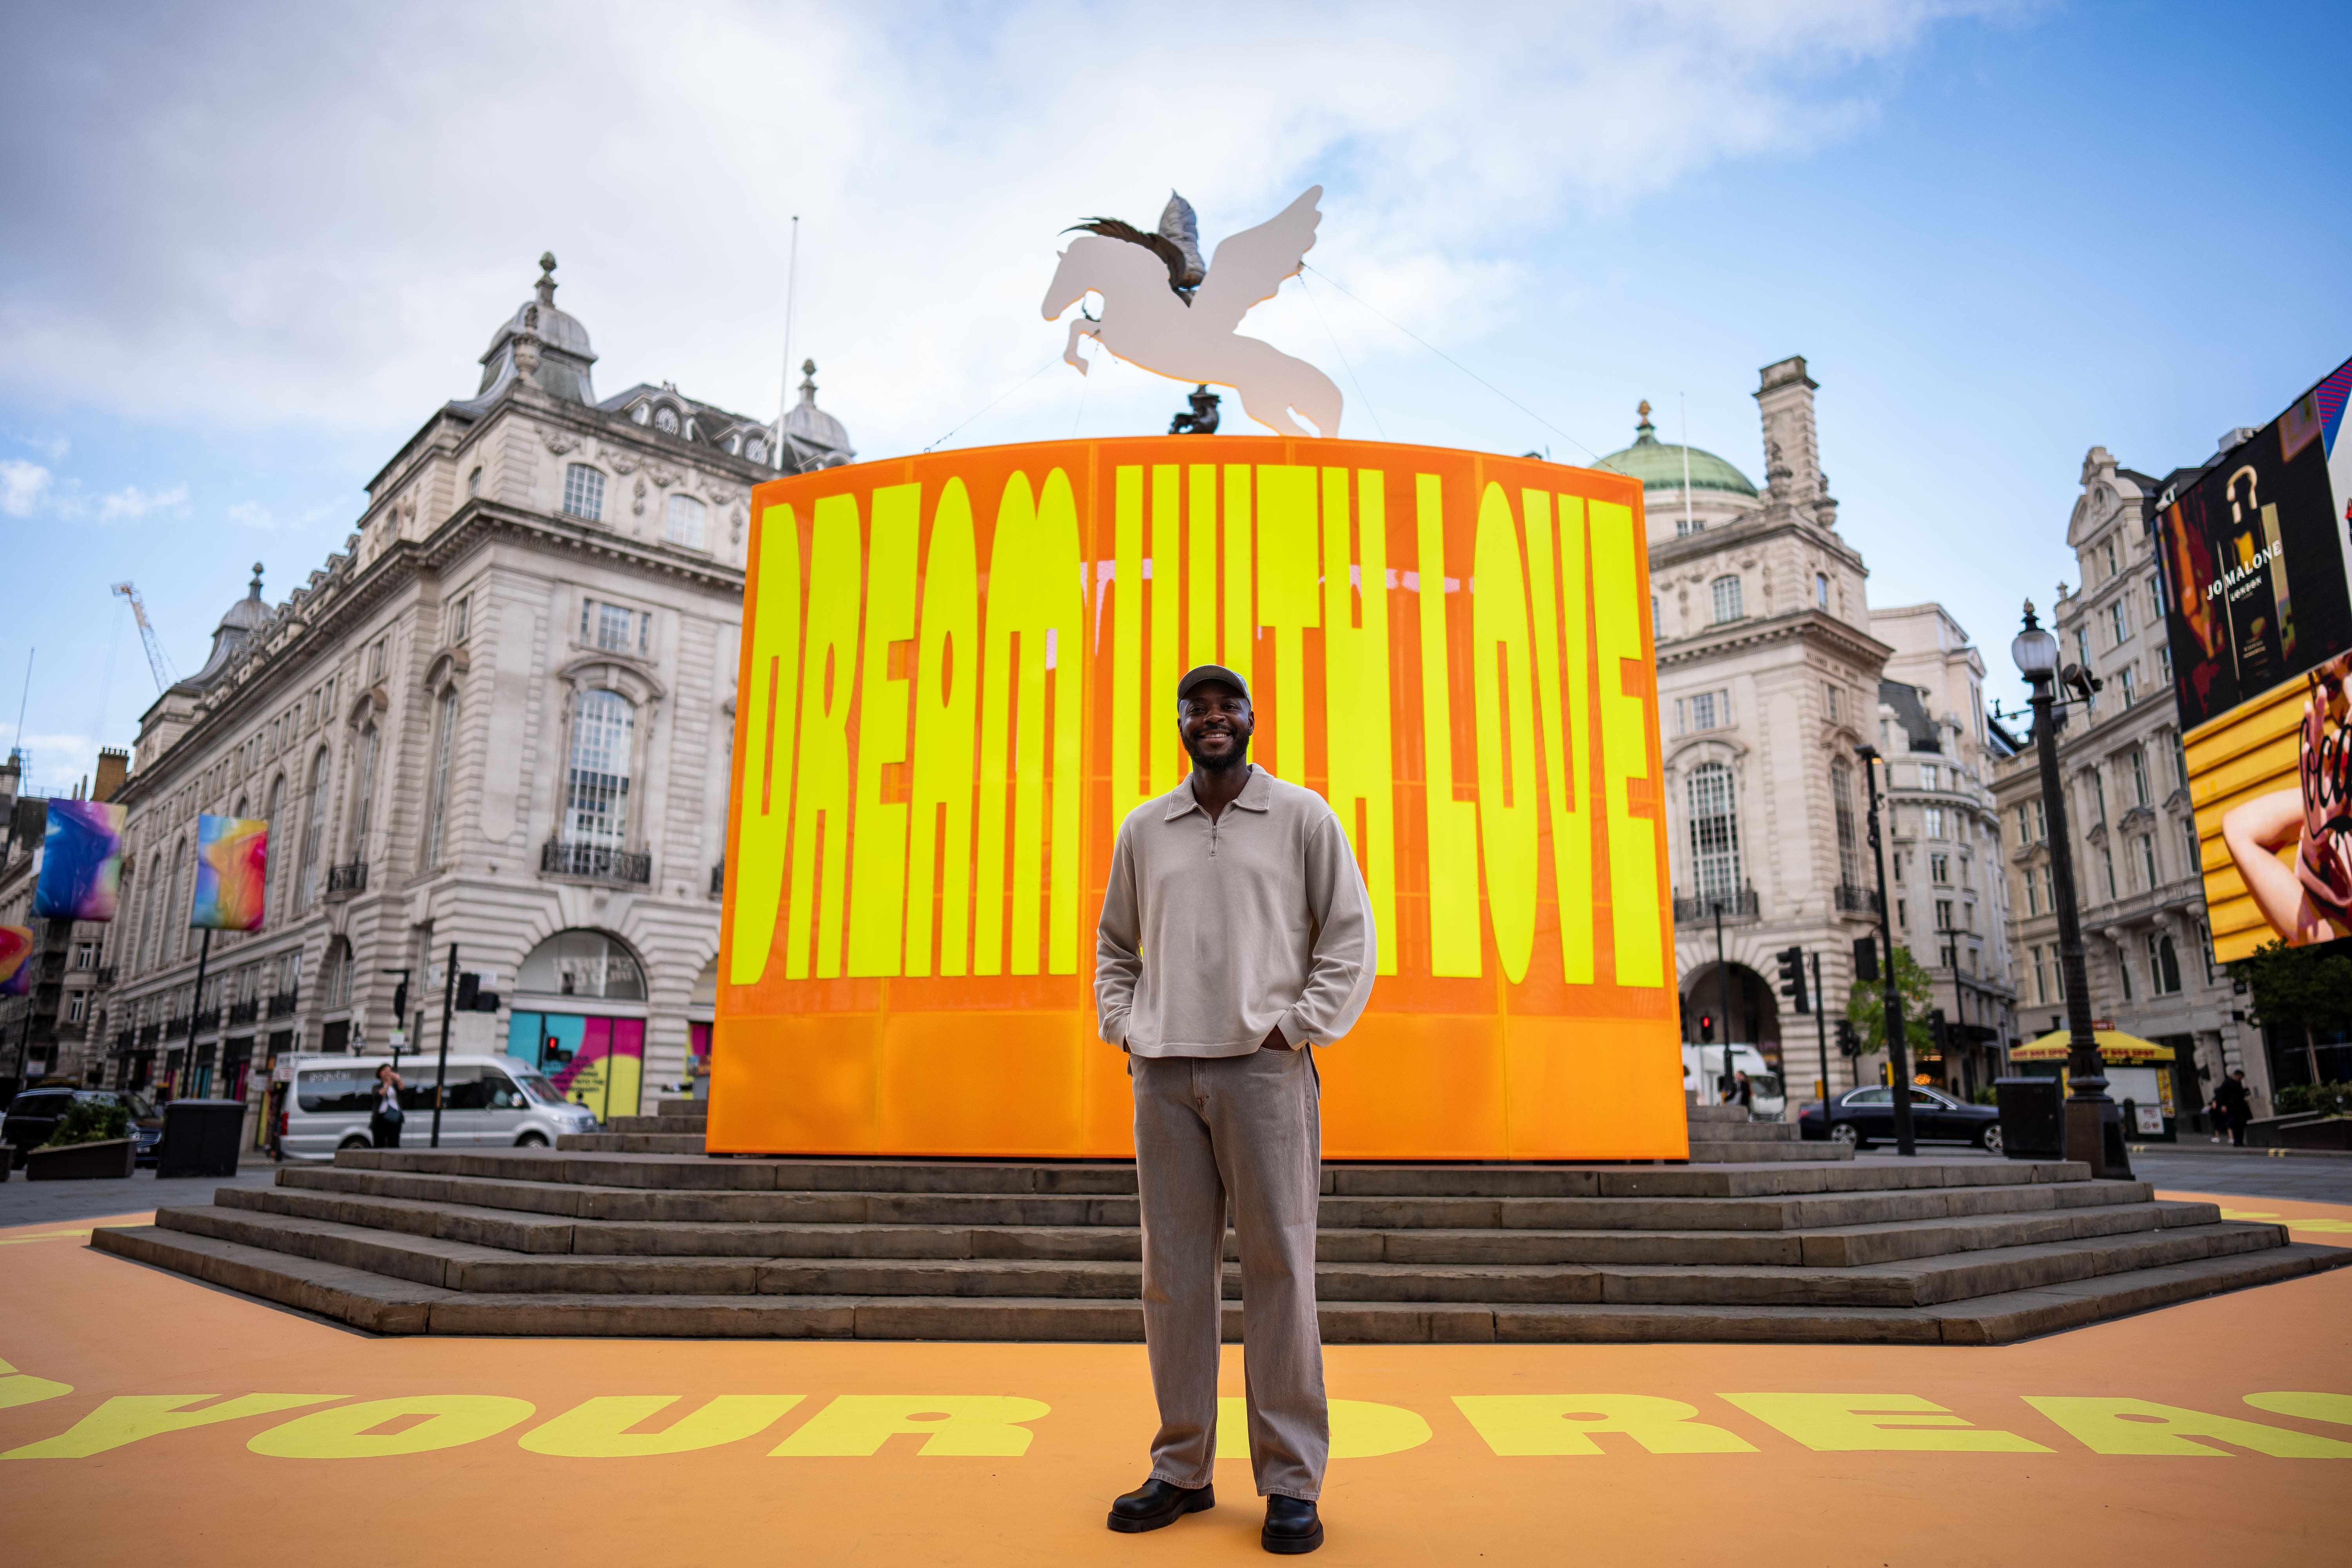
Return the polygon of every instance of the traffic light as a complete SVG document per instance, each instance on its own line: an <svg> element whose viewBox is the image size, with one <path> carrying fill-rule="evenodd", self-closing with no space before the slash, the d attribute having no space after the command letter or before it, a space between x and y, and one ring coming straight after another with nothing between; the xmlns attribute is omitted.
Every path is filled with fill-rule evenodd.
<svg viewBox="0 0 2352 1568"><path fill-rule="evenodd" d="M1877 942L1875 936L1867 936L1855 941L1853 944L1853 975L1858 982L1876 982L1880 977Z"/></svg>
<svg viewBox="0 0 2352 1568"><path fill-rule="evenodd" d="M1777 959L1781 978L1778 989L1782 995L1790 999L1794 1013L1803 1016L1811 1011L1805 972L1805 954L1802 946L1794 946L1778 952Z"/></svg>
<svg viewBox="0 0 2352 1568"><path fill-rule="evenodd" d="M1714 1038L1714 1021L1711 1014L1702 1013L1699 1021L1699 1036L1701 1043L1712 1043Z"/></svg>
<svg viewBox="0 0 2352 1568"><path fill-rule="evenodd" d="M1862 1043L1852 1019L1843 1017L1838 1020L1836 1029L1837 1046L1842 1056L1851 1058L1862 1055Z"/></svg>
<svg viewBox="0 0 2352 1568"><path fill-rule="evenodd" d="M398 1024L404 1024L407 1017L408 981L404 978L396 983L393 1003L393 1014Z"/></svg>
<svg viewBox="0 0 2352 1568"><path fill-rule="evenodd" d="M1937 1052L1941 1054L1946 1047L1948 1037L1946 1018L1944 1012L1940 1008L1930 1010L1927 1019L1931 1040Z"/></svg>

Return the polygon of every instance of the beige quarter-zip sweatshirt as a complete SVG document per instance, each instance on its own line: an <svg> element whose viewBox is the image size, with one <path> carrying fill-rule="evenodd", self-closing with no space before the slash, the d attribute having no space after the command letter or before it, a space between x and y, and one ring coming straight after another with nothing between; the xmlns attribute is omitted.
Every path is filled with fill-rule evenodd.
<svg viewBox="0 0 2352 1568"><path fill-rule="evenodd" d="M1130 811L1118 837L1098 931L1096 984L1100 1037L1140 1057L1231 1057L1254 1053L1277 1023L1290 1047L1333 1044L1351 1027L1369 1000L1376 967L1376 939L1367 890L1342 827L1321 796L1254 768L1239 797L1213 822L1195 799L1190 782Z"/></svg>

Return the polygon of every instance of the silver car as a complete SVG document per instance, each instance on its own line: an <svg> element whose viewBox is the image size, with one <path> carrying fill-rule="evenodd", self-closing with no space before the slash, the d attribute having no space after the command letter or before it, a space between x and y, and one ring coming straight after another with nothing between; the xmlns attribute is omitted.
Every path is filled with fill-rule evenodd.
<svg viewBox="0 0 2352 1568"><path fill-rule="evenodd" d="M439 1143L442 1148L552 1147L561 1134L593 1131L596 1120L585 1107L569 1103L538 1070L516 1058L453 1054L446 1062ZM282 1114L279 1144L286 1159L329 1161L341 1149L373 1147L371 1120L377 1100L376 1073L390 1058L314 1055L297 1058ZM430 1145L436 1058L407 1057L394 1065L405 1086L401 1092L403 1148L419 1148Z"/></svg>

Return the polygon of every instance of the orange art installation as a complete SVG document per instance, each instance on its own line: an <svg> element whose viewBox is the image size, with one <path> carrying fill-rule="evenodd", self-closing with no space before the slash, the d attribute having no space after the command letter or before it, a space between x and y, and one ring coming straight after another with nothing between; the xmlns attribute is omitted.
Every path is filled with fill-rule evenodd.
<svg viewBox="0 0 2352 1568"><path fill-rule="evenodd" d="M992 447L846 467L773 481L756 489L739 685L709 1147L715 1152L1114 1157L1132 1152L1125 1058L1094 1033L1093 935L1116 830L1127 811L1185 777L1171 691L1182 668L1212 660L1244 672L1256 693L1255 763L1326 795L1358 849L1381 931L1381 968L1370 1008L1350 1037L1319 1055L1327 1158L1680 1158L1687 1153L1641 489L1632 479L1540 461L1388 444L1241 437L1165 437Z"/></svg>

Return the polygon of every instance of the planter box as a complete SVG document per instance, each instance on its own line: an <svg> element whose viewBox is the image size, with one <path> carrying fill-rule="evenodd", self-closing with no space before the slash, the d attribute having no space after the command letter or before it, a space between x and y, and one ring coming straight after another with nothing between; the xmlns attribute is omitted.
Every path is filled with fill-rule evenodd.
<svg viewBox="0 0 2352 1568"><path fill-rule="evenodd" d="M25 1156L26 1180L127 1179L132 1175L136 1144L128 1138L35 1149Z"/></svg>

